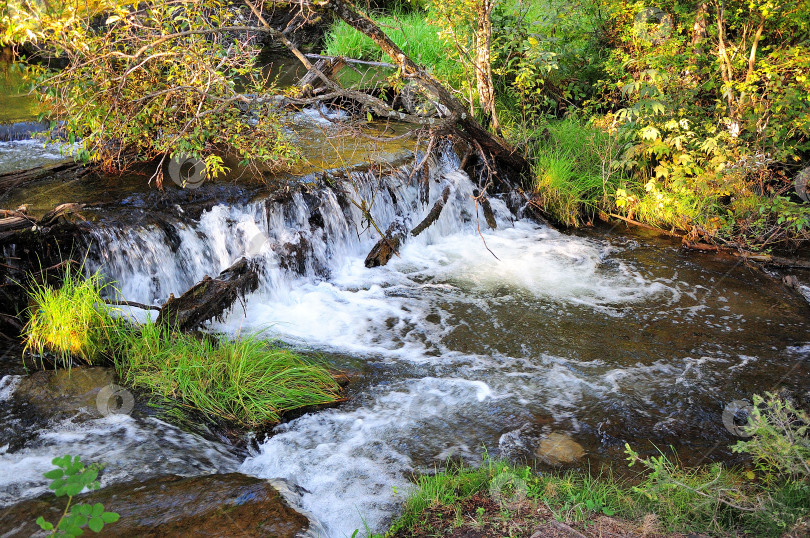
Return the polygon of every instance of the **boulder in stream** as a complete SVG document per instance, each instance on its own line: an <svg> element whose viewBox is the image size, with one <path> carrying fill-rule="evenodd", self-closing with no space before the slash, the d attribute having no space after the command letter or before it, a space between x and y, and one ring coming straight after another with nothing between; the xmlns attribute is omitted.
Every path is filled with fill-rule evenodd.
<svg viewBox="0 0 810 538"><path fill-rule="evenodd" d="M555 465L570 464L576 462L584 456L585 452L582 446L567 435L554 432L541 440L535 452L538 458L550 464Z"/></svg>
<svg viewBox="0 0 810 538"><path fill-rule="evenodd" d="M76 503L102 503L107 511L119 513L120 519L116 522L105 526L97 536L180 537L208 537L231 536L292 538L307 532L308 518L289 507L278 492L268 481L237 473L227 473L186 478L170 475L146 481L115 484L91 493L86 493L73 498ZM0 511L0 538L16 536L45 536L35 522L39 515L52 522L57 521L65 507L66 497L58 498L50 494L36 499L24 501Z"/></svg>
<svg viewBox="0 0 810 538"><path fill-rule="evenodd" d="M36 408L37 412L50 417L60 416L65 414L74 415L81 409L88 410L92 413L96 411L98 395L101 390L112 385L115 379L115 374L113 368L99 367L75 367L70 369L50 370L43 370L37 371L21 380L14 393L14 397Z"/></svg>

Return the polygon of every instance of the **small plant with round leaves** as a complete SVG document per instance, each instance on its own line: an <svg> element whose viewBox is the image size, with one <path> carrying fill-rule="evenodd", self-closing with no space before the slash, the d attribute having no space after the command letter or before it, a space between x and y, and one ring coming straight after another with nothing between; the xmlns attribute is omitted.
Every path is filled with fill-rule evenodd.
<svg viewBox="0 0 810 538"><path fill-rule="evenodd" d="M101 503L72 505L73 497L86 490L92 491L98 489L100 485L97 478L102 466L98 464L85 465L78 456L65 455L51 460L56 468L44 474L44 477L52 480L49 487L57 497L67 496L68 500L64 511L56 525L47 521L41 516L35 521L43 530L51 532L51 536L62 536L75 537L83 534L83 528L86 527L97 533L101 531L105 524L113 523L119 519L119 514L105 511Z"/></svg>

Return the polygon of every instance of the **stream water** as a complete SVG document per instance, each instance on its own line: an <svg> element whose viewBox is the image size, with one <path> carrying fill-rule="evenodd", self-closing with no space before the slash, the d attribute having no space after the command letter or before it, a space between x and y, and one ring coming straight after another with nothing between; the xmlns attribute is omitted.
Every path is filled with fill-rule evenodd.
<svg viewBox="0 0 810 538"><path fill-rule="evenodd" d="M178 206L151 209L127 196L116 211L140 215L126 218L112 212L93 221L87 266L116 281L127 300L157 305L247 255L261 264L261 288L210 329L232 334L261 330L292 345L323 354L335 367L354 374L346 404L307 414L277 427L267 439L258 439L246 457L225 445L182 431L143 412L99 418L81 414L39 424L12 398L20 376L7 375L0 382L0 407L7 439L0 442L0 506L43 492L40 476L53 456L69 452L108 463L107 482L171 473L190 475L238 470L255 476L287 480L289 501L308 512L330 537L351 536L355 529L383 530L400 506L414 472L427 472L451 457L478 464L485 449L492 456L532 460L539 443L551 433L564 434L582 445L587 455L574 466L620 463L625 441L643 450L673 445L687 463L729 458L726 448L736 438L723 426L723 408L756 392L786 388L806 401L810 368L810 320L807 303L770 276L733 260L685 253L667 240L628 234L623 227L576 234L561 233L520 216L519 201L492 199L498 230L489 230L472 200L473 184L450 147L430 163L431 201L422 205L410 165L393 166L387 171L352 173L342 190L321 183L276 202L257 197L215 205L195 215ZM351 200L372 200L371 213L382 230L397 218L415 226L447 185L451 198L437 222L417 238L411 238L385 268L366 269L362 261L378 237Z"/></svg>

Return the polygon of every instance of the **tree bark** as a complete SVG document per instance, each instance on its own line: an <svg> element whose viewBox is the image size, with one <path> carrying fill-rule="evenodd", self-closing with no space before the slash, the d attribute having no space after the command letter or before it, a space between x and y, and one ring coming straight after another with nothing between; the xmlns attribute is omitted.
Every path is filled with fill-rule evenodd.
<svg viewBox="0 0 810 538"><path fill-rule="evenodd" d="M215 279L206 276L202 281L194 285L180 297L176 298L172 295L160 309L156 322L181 331L191 330L208 320L221 317L234 303L240 296L255 290L258 286L258 275L255 268L245 258L241 259L225 270Z"/></svg>
<svg viewBox="0 0 810 538"><path fill-rule="evenodd" d="M491 41L492 35L491 14L493 6L493 0L480 0L477 9L476 34L476 81L481 107L494 131L500 134L500 128L495 105L495 95L491 64Z"/></svg>
<svg viewBox="0 0 810 538"><path fill-rule="evenodd" d="M694 48L696 46L707 37L707 27L708 23L707 19L708 13L708 7L707 2L701 1L698 7L692 34L691 44Z"/></svg>

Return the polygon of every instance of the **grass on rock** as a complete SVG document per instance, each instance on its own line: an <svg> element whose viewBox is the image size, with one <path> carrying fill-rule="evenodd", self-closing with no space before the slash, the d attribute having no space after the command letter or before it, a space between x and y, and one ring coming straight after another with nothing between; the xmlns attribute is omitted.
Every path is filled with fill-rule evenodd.
<svg viewBox="0 0 810 538"><path fill-rule="evenodd" d="M341 387L327 368L294 352L251 335L232 341L224 337L184 334L149 321L142 325L133 325L114 315L114 308L107 305L101 297L106 286L98 272L86 278L82 272L67 265L61 287L33 282L29 292L31 300L30 319L25 327L26 352L40 360L39 367L44 368L51 356L56 367L69 367L76 364L94 365L113 362L123 383L131 387L146 389L160 396L177 400L183 406L200 411L210 418L223 418L241 427L267 426L278 422L285 412L299 408L333 403L342 400Z"/></svg>
<svg viewBox="0 0 810 538"><path fill-rule="evenodd" d="M121 378L128 386L147 389L161 396L174 399L211 417L221 417L246 428L277 423L282 414L293 409L336 402L341 399L341 388L327 369L290 350L279 347L251 335L231 341L223 337L206 336L199 338L194 335L177 333L148 321L136 331L123 332L119 340L116 367Z"/></svg>
<svg viewBox="0 0 810 538"><path fill-rule="evenodd" d="M97 364L102 360L109 337L117 324L111 315L112 309L102 300L102 293L106 286L98 273L85 277L80 270L67 263L61 287L57 288L33 280L29 293L31 303L29 320L24 328L25 350L45 361L48 356L55 357L55 366L69 367L72 359L84 364Z"/></svg>

